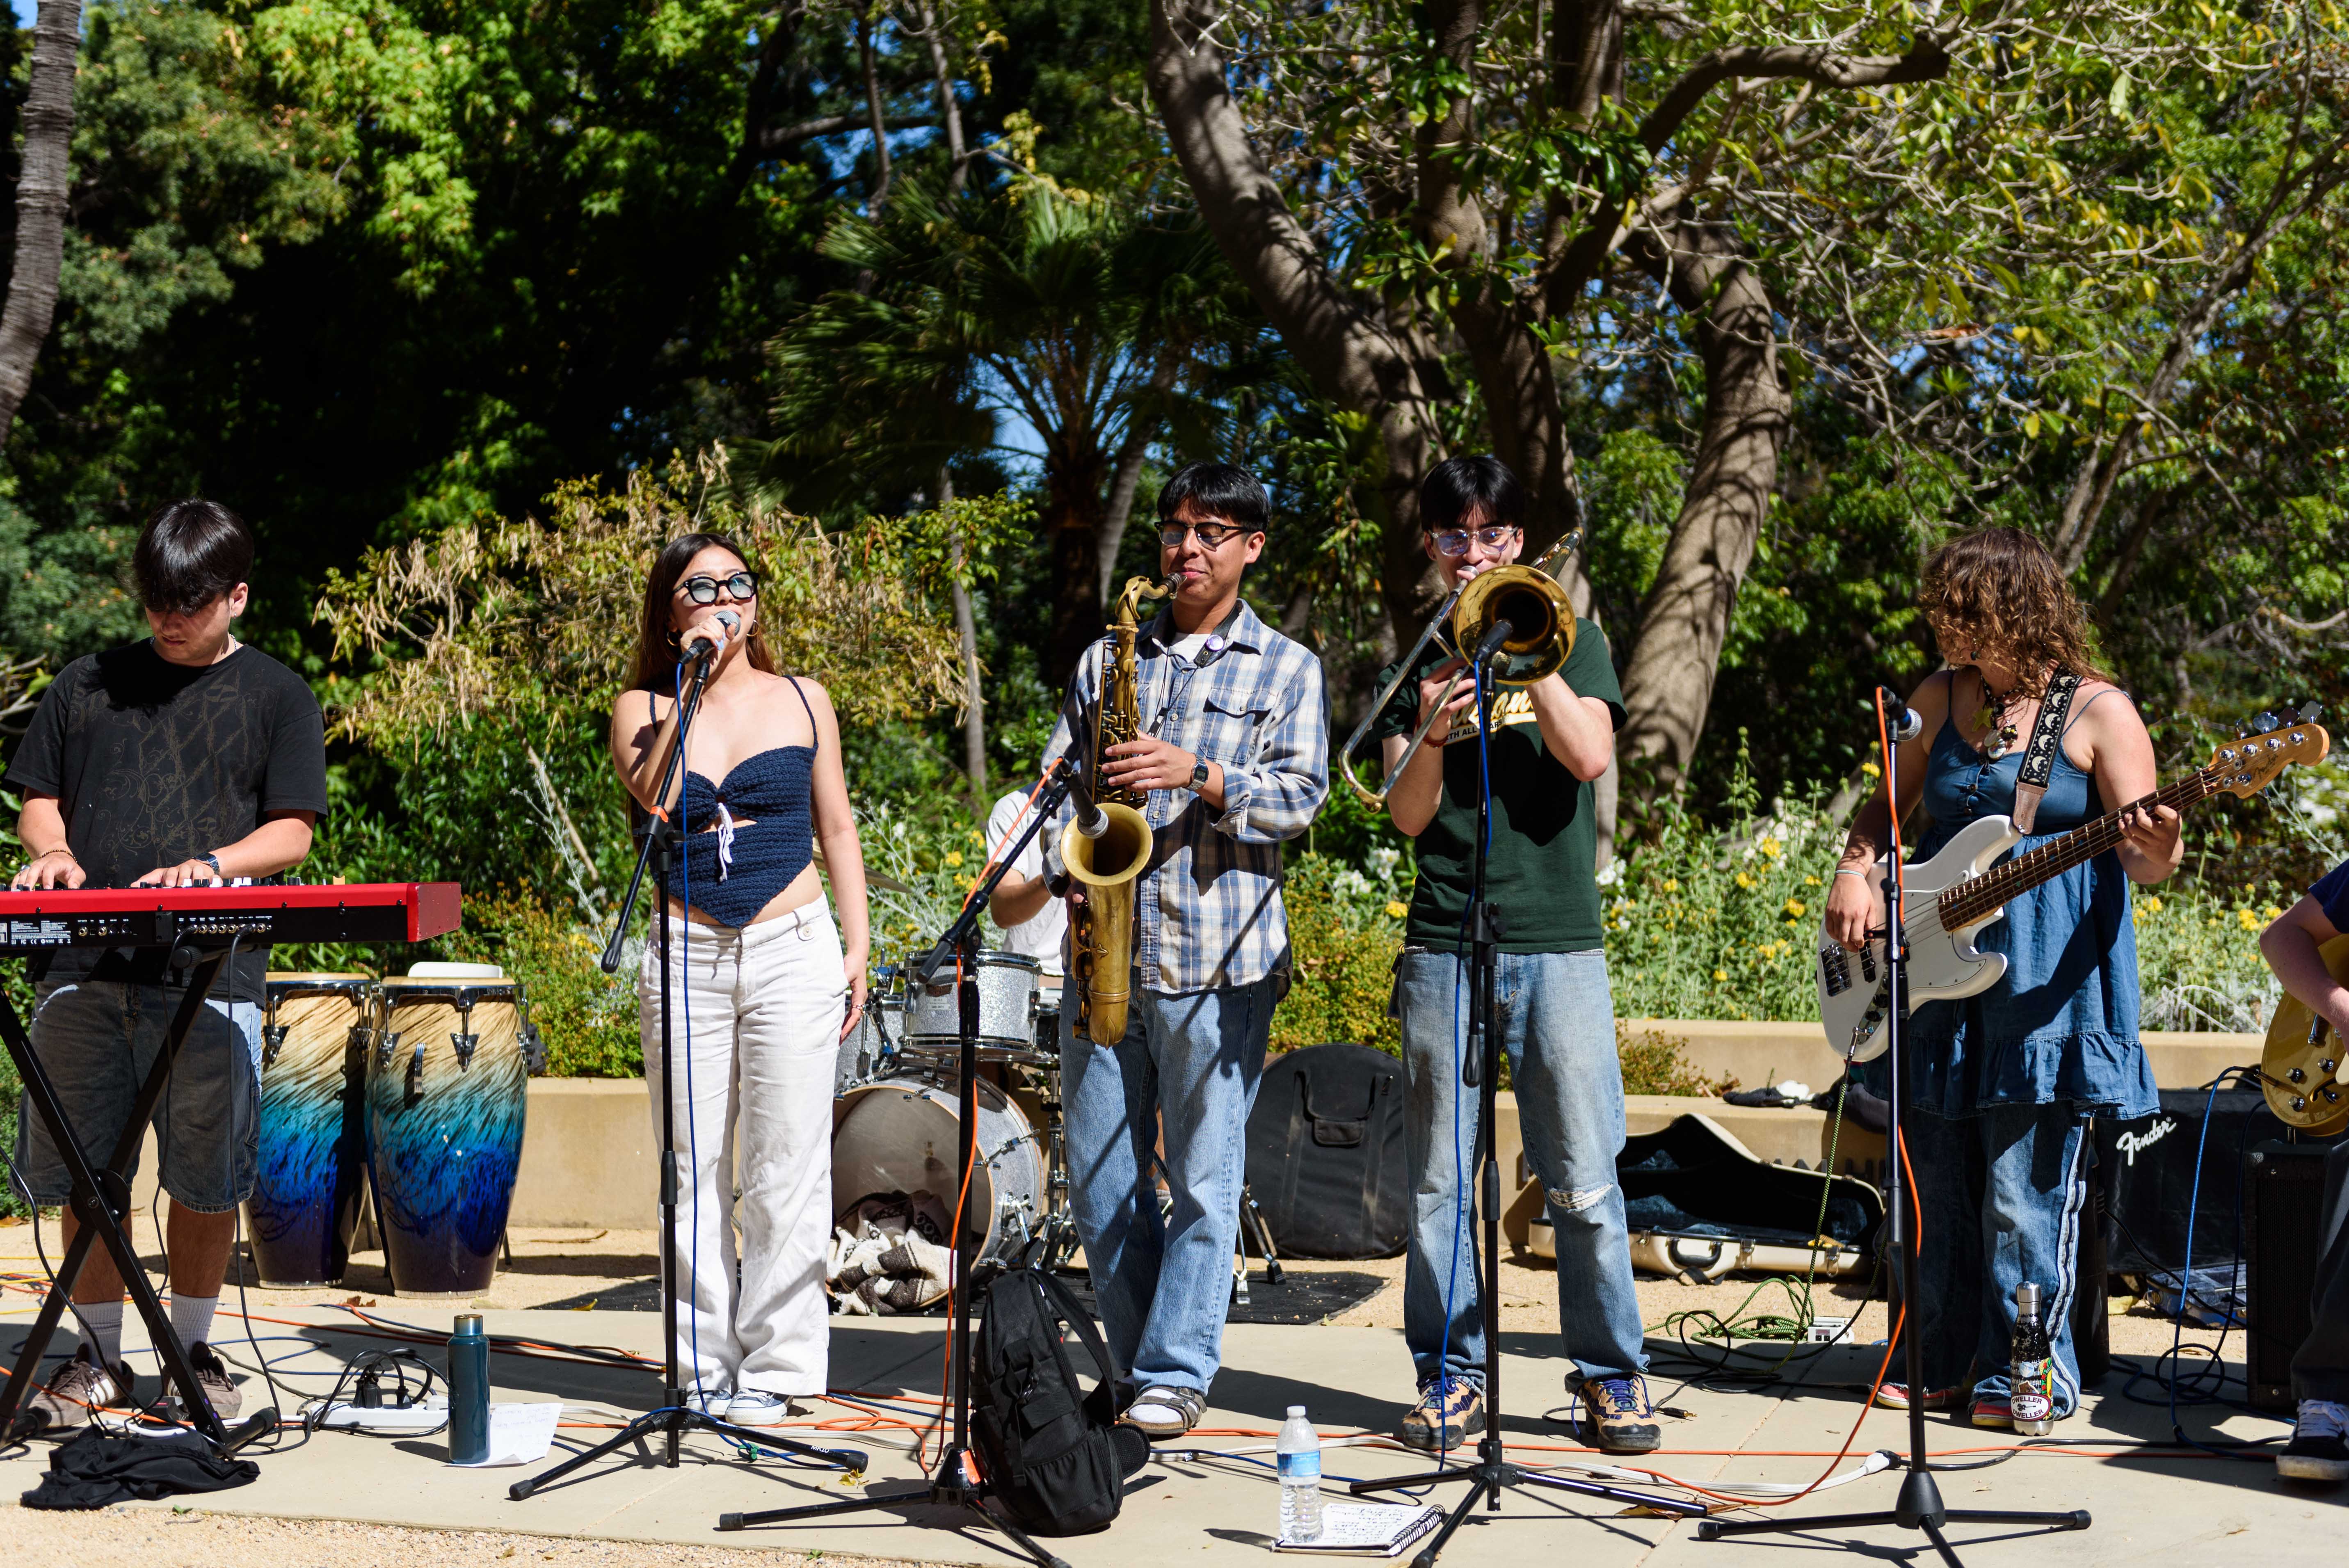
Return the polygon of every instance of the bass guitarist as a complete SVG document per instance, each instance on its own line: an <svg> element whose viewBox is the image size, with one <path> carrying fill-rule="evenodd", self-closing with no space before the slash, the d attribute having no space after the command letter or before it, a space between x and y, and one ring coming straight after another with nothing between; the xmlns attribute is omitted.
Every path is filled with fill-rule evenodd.
<svg viewBox="0 0 2349 1568"><path fill-rule="evenodd" d="M1884 1384L1879 1403L1952 1409L1963 1397L1971 1425L2008 1428L2013 1288L2039 1283L2055 1364L2054 1417L2069 1417L2080 1400L2079 1373L2070 1330L2090 1118L2151 1115L2158 1103L2138 1031L2139 995L2129 887L2167 879L2183 857L2178 813L2162 805L2128 815L2121 844L2017 896L1977 940L2010 961L2004 978L1976 996L1920 1003L1908 1021L1903 1129L1917 1188L1920 1265L1909 1331L1920 1334L1926 1388ZM2145 723L2093 659L2081 610L2054 556L2031 535L2000 527L1950 540L1928 560L1918 600L1950 668L1928 678L1910 699L1923 726L1897 753L1903 819L1921 798L1931 823L1910 858L1925 859L1973 820L2005 814L2028 829L2016 855L2154 791L2156 761ZM1889 840L1881 792L1858 813L1837 867L1827 905L1827 936L1856 952L1884 919L1876 862ZM2021 776L2027 753L2051 756L2037 795ZM1883 1092L1884 1057L1861 1071Z"/></svg>

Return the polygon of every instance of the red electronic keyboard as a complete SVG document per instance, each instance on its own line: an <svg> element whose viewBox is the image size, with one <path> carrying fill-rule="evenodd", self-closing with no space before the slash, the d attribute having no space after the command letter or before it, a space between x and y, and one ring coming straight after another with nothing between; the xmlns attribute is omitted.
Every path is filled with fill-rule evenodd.
<svg viewBox="0 0 2349 1568"><path fill-rule="evenodd" d="M170 947L178 942L238 937L247 948L301 942L415 942L451 931L460 925L460 886L454 882L371 884L258 884L172 888L144 888L0 892L0 955L20 955L72 947Z"/></svg>

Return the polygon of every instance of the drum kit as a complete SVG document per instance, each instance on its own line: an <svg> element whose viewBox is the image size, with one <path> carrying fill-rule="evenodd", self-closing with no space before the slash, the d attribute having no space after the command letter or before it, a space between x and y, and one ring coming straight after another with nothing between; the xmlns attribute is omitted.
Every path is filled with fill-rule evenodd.
<svg viewBox="0 0 2349 1568"><path fill-rule="evenodd" d="M983 1260L1061 1264L1078 1246L1068 1195L1060 1078L1058 992L1048 990L1038 960L1005 951L985 951L978 959L980 1012L977 1055L983 1075L978 1085L976 1162L964 1206L963 1241ZM833 1190L835 1212L849 1215L868 1199L895 1194L933 1199L951 1213L957 1193L959 1023L956 977L949 968L920 986L900 966L882 965L862 1015L841 1046L833 1115Z"/></svg>
<svg viewBox="0 0 2349 1568"><path fill-rule="evenodd" d="M377 980L361 973L270 973L266 984L256 1181L246 1205L248 1238L262 1283L282 1288L334 1284L343 1277L359 1216L363 1186L372 1187L376 1226L396 1295L472 1297L491 1287L507 1221L523 1136L527 1075L542 1056L523 988L492 965L419 964L409 976Z"/></svg>

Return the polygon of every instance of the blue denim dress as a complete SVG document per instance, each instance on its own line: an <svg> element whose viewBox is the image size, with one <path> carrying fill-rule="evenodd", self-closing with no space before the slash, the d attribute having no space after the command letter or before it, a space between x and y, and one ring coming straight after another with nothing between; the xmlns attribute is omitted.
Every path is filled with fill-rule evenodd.
<svg viewBox="0 0 2349 1568"><path fill-rule="evenodd" d="M2010 969L1995 986L1973 997L1922 1002L1909 1022L1914 1068L1908 1103L1949 1117L1965 1116L1991 1106L2069 1103L2078 1111L2124 1118L2150 1115L2158 1108L2155 1082L2138 1033L2140 998L2128 880L2115 852L2107 851L2018 897L1975 940L1979 950L2006 954ZM2023 751L2019 746L1992 761L1964 742L1952 722L1944 722L1930 754L1922 799L1933 823L1913 856L1929 858L1961 827L1984 815L2011 814ZM2029 850L2103 814L2093 779L2059 750L2034 826L2011 853Z"/></svg>

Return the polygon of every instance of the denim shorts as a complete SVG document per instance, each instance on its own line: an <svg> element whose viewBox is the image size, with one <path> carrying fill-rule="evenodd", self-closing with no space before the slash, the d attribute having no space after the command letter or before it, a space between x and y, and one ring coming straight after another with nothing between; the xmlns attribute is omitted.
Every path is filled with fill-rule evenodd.
<svg viewBox="0 0 2349 1568"><path fill-rule="evenodd" d="M254 1003L209 1000L192 1023L152 1117L160 1152L160 1184L181 1206L201 1213L230 1210L253 1192L256 1162L262 1009ZM80 981L39 987L30 1035L33 1053L47 1073L77 1140L94 1169L108 1163L130 1118L183 992L180 988L102 981ZM20 1105L16 1164L37 1203L62 1204L70 1195L69 1175L46 1125L28 1102ZM135 1149L122 1174L132 1176L138 1157Z"/></svg>

